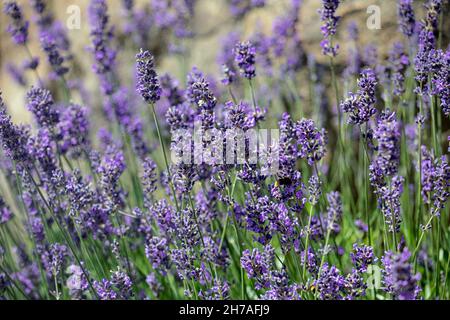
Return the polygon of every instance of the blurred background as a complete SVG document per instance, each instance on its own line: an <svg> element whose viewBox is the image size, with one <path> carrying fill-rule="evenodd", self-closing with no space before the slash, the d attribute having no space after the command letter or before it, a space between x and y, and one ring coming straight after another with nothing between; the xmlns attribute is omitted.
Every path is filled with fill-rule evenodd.
<svg viewBox="0 0 450 320"><path fill-rule="evenodd" d="M159 13L150 0L135 0L135 10L139 10L141 14L138 19L143 39L131 42L126 31L131 19L124 6L125 1L108 0L108 10L117 40L115 45L119 48L118 59L118 66L124 73L128 73L131 82L135 54L138 49L136 43L141 43L155 55L159 73L169 72L182 81L187 71L196 66L206 73L217 75L220 71L220 66L217 62L217 54L223 38L232 30L238 31L242 40L247 39L255 30L270 33L274 19L289 10L290 0L267 0L265 6L252 10L246 14L237 16L230 12L230 1L222 0L199 0L194 2L190 27L195 36L173 41L174 36L159 29L155 31L153 24ZM387 54L393 42L402 37L397 30L397 0L348 0L342 2L337 12L342 18L338 28L337 39L341 47L341 53L337 58L342 69L350 42L346 30L350 21L355 21L359 27L361 46L371 43L378 48L381 60ZM89 0L48 0L48 8L65 28L69 15L66 10L73 5L80 7L81 19L80 29L67 30L67 35L71 43L72 60L67 64L70 68L68 79L81 79L88 91L95 94L99 89L97 78L91 70L92 55L87 49L90 44L88 13ZM10 112L15 120L27 122L30 118L24 107L24 97L27 87L35 81L32 73L26 72L24 82L28 83L25 87L13 80L9 71L10 65L20 66L27 57L26 51L20 46L14 44L6 30L9 20L2 12L0 22L0 87ZM326 62L319 45L322 38L320 31L320 20L317 11L321 4L320 0L303 0L298 24L298 28L305 52L314 56L318 62ZM18 0L23 9L25 18L31 21L30 25L29 46L32 55L40 58L38 73L47 74L50 70L39 43L38 33L35 22L36 15L30 4L30 0ZM371 5L377 5L381 10L381 30L369 30L365 22L369 16L366 9ZM421 18L423 1L415 1L417 16ZM75 102L82 102L82 96L73 96ZM450 22L446 21L445 30L450 30Z"/></svg>

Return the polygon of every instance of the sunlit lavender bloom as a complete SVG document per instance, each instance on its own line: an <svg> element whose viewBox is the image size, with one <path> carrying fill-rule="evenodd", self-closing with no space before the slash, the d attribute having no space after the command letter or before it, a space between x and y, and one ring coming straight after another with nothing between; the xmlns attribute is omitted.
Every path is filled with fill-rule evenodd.
<svg viewBox="0 0 450 320"><path fill-rule="evenodd" d="M204 291L200 291L199 294L199 298L203 300L228 300L230 297L230 287L227 281L216 278L214 282L212 287Z"/></svg>
<svg viewBox="0 0 450 320"><path fill-rule="evenodd" d="M7 113L0 91L0 140L2 143L3 148L7 156L13 160L23 165L27 165L30 159L29 153L27 149L27 143L29 135L27 128L17 126L12 123L11 118Z"/></svg>
<svg viewBox="0 0 450 320"><path fill-rule="evenodd" d="M150 157L146 157L142 163L143 167L142 182L144 189L144 198L148 201L147 205L150 205L150 199L152 195L157 188L156 183L157 185L157 177L156 168L157 168L155 163Z"/></svg>
<svg viewBox="0 0 450 320"><path fill-rule="evenodd" d="M347 99L342 102L340 106L344 112L349 114L348 123L351 124L361 125L369 121L369 120L376 112L374 105L376 101L375 93L375 89L377 82L374 71L370 69L363 70L359 79L358 80L358 90L356 94L350 92Z"/></svg>
<svg viewBox="0 0 450 320"><path fill-rule="evenodd" d="M409 65L409 56L405 53L403 44L400 42L395 42L392 49L389 53L389 60L392 80L394 85L394 95L399 96L405 92L404 84L405 78L405 73Z"/></svg>
<svg viewBox="0 0 450 320"><path fill-rule="evenodd" d="M36 121L40 127L45 127L51 129L55 127L58 124L60 116L55 104L53 98L49 90L38 88L32 87L27 93L27 98L28 102L27 106L28 110L34 114Z"/></svg>
<svg viewBox="0 0 450 320"><path fill-rule="evenodd" d="M90 34L92 39L92 46L90 49L94 55L95 62L92 67L95 73L99 75L103 92L103 93L108 95L112 93L114 85L111 81L110 76L108 76L114 69L116 57L116 51L111 48L110 43L113 34L113 30L108 26L109 18L107 11L107 5L105 0L91 0L89 7L89 21L91 26L91 30Z"/></svg>
<svg viewBox="0 0 450 320"><path fill-rule="evenodd" d="M419 94L428 92L428 81L429 73L432 71L430 61L430 56L431 52L435 49L436 45L436 40L433 31L429 30L425 25L420 25L419 42L419 48L416 55L414 59L414 68L416 73L415 78L418 84L416 91Z"/></svg>
<svg viewBox="0 0 450 320"><path fill-rule="evenodd" d="M48 274L55 277L59 275L61 270L64 266L65 261L68 255L68 251L67 246L56 243L52 243L41 255L42 262L44 267Z"/></svg>
<svg viewBox="0 0 450 320"><path fill-rule="evenodd" d="M286 270L282 269L281 271L272 271L271 276L271 283L270 287L260 299L267 300L300 300L301 298L299 292L300 286L296 284L291 284Z"/></svg>
<svg viewBox="0 0 450 320"><path fill-rule="evenodd" d="M246 41L244 42L237 43L234 49L235 61L238 66L241 76L250 80L256 76L255 64L256 62L255 60L256 50L252 43Z"/></svg>
<svg viewBox="0 0 450 320"><path fill-rule="evenodd" d="M375 192L377 194L379 206L382 212L385 216L386 223L389 228L389 232L400 232L400 225L402 221L400 199L403 192L403 188L404 178L400 176L395 175L391 180L389 184L377 189Z"/></svg>
<svg viewBox="0 0 450 320"><path fill-rule="evenodd" d="M72 156L77 157L83 152L87 152L90 146L88 112L87 108L76 104L71 104L62 112L58 126L61 137L60 146L60 151L64 153L69 152Z"/></svg>
<svg viewBox="0 0 450 320"><path fill-rule="evenodd" d="M433 215L439 216L441 209L443 209L450 195L450 167L445 156L436 159L426 148L425 146L422 146L422 164L421 171L422 195L424 203L428 204L433 206Z"/></svg>
<svg viewBox="0 0 450 320"><path fill-rule="evenodd" d="M395 112L390 112L389 110L385 110L380 116L373 136L376 141L376 153L374 161L376 166L381 170L384 176L390 176L394 175L398 172L398 168L400 161L400 142L401 138L400 125L396 118Z"/></svg>
<svg viewBox="0 0 450 320"><path fill-rule="evenodd" d="M326 222L327 220L327 228L328 228L336 233L340 231L340 225L339 227L342 217L342 202L340 193L336 191L334 191L327 194L327 198L328 204Z"/></svg>
<svg viewBox="0 0 450 320"><path fill-rule="evenodd" d="M165 274L165 270L169 268L169 257L166 251L168 246L166 238L153 237L147 241L145 248L145 253L147 258L150 262L155 270L159 270Z"/></svg>
<svg viewBox="0 0 450 320"><path fill-rule="evenodd" d="M271 270L272 270L274 262L274 248L270 244L264 247L263 252L255 248L250 252L248 249L243 251L242 255L240 260L242 268L246 271L249 278L255 280L255 289L259 290L261 289L270 287Z"/></svg>
<svg viewBox="0 0 450 320"><path fill-rule="evenodd" d="M326 151L326 147L328 140L326 131L322 127L322 129L317 128L313 120L307 119L302 119L296 123L294 128L297 140L298 156L301 158L307 159L308 164L312 166L319 161L325 156Z"/></svg>
<svg viewBox="0 0 450 320"><path fill-rule="evenodd" d="M170 260L174 263L178 275L181 280L192 280L195 276L195 271L194 260L195 254L192 248L184 248L180 249L170 249Z"/></svg>
<svg viewBox="0 0 450 320"><path fill-rule="evenodd" d="M141 95L145 102L150 103L154 103L160 99L162 89L161 88L155 69L153 56L147 51L140 49L140 52L136 56L136 68L137 78L136 91Z"/></svg>
<svg viewBox="0 0 450 320"><path fill-rule="evenodd" d="M9 1L4 3L4 7L3 10L5 14L9 16L13 21L8 25L7 30L11 35L13 40L16 44L21 45L26 44L28 37L28 33L29 21L24 20L23 13L21 8L16 1Z"/></svg>
<svg viewBox="0 0 450 320"><path fill-rule="evenodd" d="M236 32L232 32L222 39L221 43L221 47L217 56L217 62L222 68L223 73L222 82L223 84L228 85L236 81L237 71L234 64L234 54L233 52L235 44L239 41L239 34Z"/></svg>
<svg viewBox="0 0 450 320"><path fill-rule="evenodd" d="M393 295L394 298L401 300L415 300L420 292L420 288L417 284L421 277L420 273L414 274L413 268L409 261L411 255L408 249L405 247L402 252L396 254L390 251L387 251L381 260L384 267L383 272L383 283L385 287L384 290Z"/></svg>
<svg viewBox="0 0 450 320"><path fill-rule="evenodd" d="M337 25L341 17L335 15L335 14L340 2L339 0L322 0L323 8L318 11L321 17L323 24L321 28L321 31L325 39L321 41L322 52L324 55L328 55L332 57L336 56L340 45L332 45L332 39L336 32Z"/></svg>
<svg viewBox="0 0 450 320"><path fill-rule="evenodd" d="M210 88L210 84L206 79L201 71L195 67L194 67L188 75L187 78L187 87L186 94L190 102L196 104L200 110L205 110L210 111L214 109L217 103L217 100Z"/></svg>
<svg viewBox="0 0 450 320"><path fill-rule="evenodd" d="M375 255L374 257L373 249L372 247L364 245L359 245L355 243L354 245L353 243L353 250L350 254L350 258L351 258L353 264L358 271L363 272L367 271L367 267L377 260L376 259Z"/></svg>
<svg viewBox="0 0 450 320"><path fill-rule="evenodd" d="M43 224L41 218L37 217L31 217L30 222L30 229L32 235L37 243L41 243L44 241L45 237L44 225Z"/></svg>
<svg viewBox="0 0 450 320"><path fill-rule="evenodd" d="M95 281L93 282L93 286L100 300L114 300L118 298L118 297L117 293L113 290L113 286L111 282L110 281L106 279L102 279L101 281Z"/></svg>
<svg viewBox="0 0 450 320"><path fill-rule="evenodd" d="M121 175L125 170L126 166L124 154L120 151L113 148L109 148L103 158L100 166L98 169L100 176L101 182L100 180L101 185L109 199L112 205L117 205L121 204L123 200L122 198L123 196L119 190L119 179Z"/></svg>
<svg viewBox="0 0 450 320"><path fill-rule="evenodd" d="M175 106L180 104L184 102L185 101L184 92L180 87L179 84L178 80L177 80L170 75L171 74L166 73L160 77L160 81L162 90L161 96L166 97L170 105L171 106Z"/></svg>
<svg viewBox="0 0 450 320"><path fill-rule="evenodd" d="M230 101L225 104L225 108L227 109L228 113L227 112L228 117L227 118L230 122L233 127L242 129L244 131L251 128L255 126L255 120L252 115L252 111L249 104L241 100L237 105Z"/></svg>
<svg viewBox="0 0 450 320"><path fill-rule="evenodd" d="M311 247L309 247L306 256L306 267L308 271L311 275L316 275L319 269L320 260L319 262L318 259L316 255ZM302 264L305 264L305 251L300 252L300 260Z"/></svg>
<svg viewBox="0 0 450 320"><path fill-rule="evenodd" d="M320 180L317 176L318 175L314 175L309 178L308 183L309 198L308 201L313 205L317 204L319 200L322 193L322 183Z"/></svg>
<svg viewBox="0 0 450 320"><path fill-rule="evenodd" d="M367 287L365 280L360 270L352 269L352 272L346 275L345 279L346 281L347 294L345 297L346 300L352 300L362 296L365 296Z"/></svg>
<svg viewBox="0 0 450 320"><path fill-rule="evenodd" d="M356 45L359 37L359 32L358 27L355 21L351 21L347 27L349 35L349 39L355 44L351 47L349 49L347 60L347 66L343 73L346 78L349 78L358 75L360 71L362 63L360 53Z"/></svg>
<svg viewBox="0 0 450 320"><path fill-rule="evenodd" d="M45 174L47 179L50 179L57 168L56 143L53 139L51 132L46 128L40 128L36 135L30 137L28 141L28 149L32 157L37 160L42 170Z"/></svg>
<svg viewBox="0 0 450 320"><path fill-rule="evenodd" d="M276 209L275 203L272 203L267 196L259 197L255 203L251 200L251 196L247 195L249 199L246 202L246 226L248 230L253 232L256 234L255 237L257 241L264 245L271 241L272 233L271 226L269 221L273 219L273 216Z"/></svg>
<svg viewBox="0 0 450 320"><path fill-rule="evenodd" d="M439 95L440 105L444 114L448 117L450 116L450 53L450 49L447 49L446 52L439 50L436 51L436 58L429 60L433 65L434 76L432 77L433 94Z"/></svg>
<svg viewBox="0 0 450 320"><path fill-rule="evenodd" d="M424 5L427 10L425 20L428 27L434 32L438 30L438 22L440 13L445 0L428 0L428 2Z"/></svg>
<svg viewBox="0 0 450 320"><path fill-rule="evenodd" d="M68 176L64 191L69 197L69 201L70 207L69 212L69 216L76 217L79 212L86 210L93 200L93 193L90 189L89 183L84 180L79 170L75 170L72 175Z"/></svg>
<svg viewBox="0 0 450 320"><path fill-rule="evenodd" d="M344 291L345 290L346 280L341 274L338 268L334 266L330 266L328 263L324 263L321 270L320 277L314 282L315 288L316 286L319 293L320 300L342 300Z"/></svg>
<svg viewBox="0 0 450 320"><path fill-rule="evenodd" d="M414 1L410 0L399 0L397 8L399 23L399 28L405 36L410 37L413 35L415 28L416 24L414 10L412 5Z"/></svg>
<svg viewBox="0 0 450 320"><path fill-rule="evenodd" d="M130 298L133 294L132 289L132 282L130 277L124 272L120 270L111 273L111 283L115 288L118 294L117 298L122 300L126 300Z"/></svg>
<svg viewBox="0 0 450 320"><path fill-rule="evenodd" d="M69 70L67 67L63 66L64 58L61 54L55 40L54 36L48 32L42 33L40 38L41 46L47 56L48 61L56 75L59 76L64 76Z"/></svg>

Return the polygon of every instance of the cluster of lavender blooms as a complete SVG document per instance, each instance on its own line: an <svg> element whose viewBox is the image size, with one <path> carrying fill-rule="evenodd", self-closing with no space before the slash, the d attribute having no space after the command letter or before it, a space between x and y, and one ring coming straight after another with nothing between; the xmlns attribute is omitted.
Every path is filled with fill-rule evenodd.
<svg viewBox="0 0 450 320"><path fill-rule="evenodd" d="M302 0L290 0L267 33L257 26L247 37L234 29L218 44L217 74L206 74L203 67L187 66L194 38L206 33L195 24L199 3L194 0L156 0L140 5L131 0L121 1L122 25L114 25L107 0L90 0L88 49L93 68L80 77L69 34L45 0L31 0L28 12L14 1L4 2L6 27L14 44L29 56L22 65L8 64L6 71L25 90L25 105L33 120L27 125L16 124L5 101L13 94L0 92L0 299L95 299L102 300L163 299L223 300L230 299L294 300L307 299L334 300L375 299L450 299L449 265L450 249L440 245L448 240L450 169L446 145L449 125L450 51L443 44L442 27L449 9L447 0L427 0L422 21L411 0L398 0L399 39L384 59L373 44L360 48L358 24L350 22L347 36L352 46L345 65L336 65L339 1L323 0L319 11L324 39L318 46L332 60L329 66L305 51L299 27ZM273 5L265 0L227 0L233 23L239 24L250 12L257 14ZM257 151L258 162L253 161L250 132L278 127ZM161 72L164 55L180 60L180 74ZM36 24L40 54L30 51L29 22ZM91 72L99 86L84 87ZM230 150L232 162L216 162ZM48 73L42 74L39 66L46 64ZM303 86L305 69L309 83ZM23 13L32 12L32 21ZM193 132L194 140L185 139ZM41 62L35 55L46 57Z"/></svg>

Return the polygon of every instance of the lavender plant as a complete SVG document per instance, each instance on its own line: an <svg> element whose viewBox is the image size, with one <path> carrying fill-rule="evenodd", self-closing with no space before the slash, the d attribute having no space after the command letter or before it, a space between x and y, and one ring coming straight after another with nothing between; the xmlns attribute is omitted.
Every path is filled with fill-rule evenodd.
<svg viewBox="0 0 450 320"><path fill-rule="evenodd" d="M247 299L280 300L316 299L329 300L378 299L450 299L450 169L448 155L449 128L450 50L445 45L443 22L448 18L449 2L430 0L420 9L410 0L398 0L398 36L385 58L372 43L361 50L362 27L350 22L347 32L338 30L340 1L322 0L319 12L323 41L315 45L327 59L309 53L299 26L304 3L298 0L286 0L271 29L255 27L245 34L239 26L246 16L271 9L271 1L227 1L234 29L218 42L217 73L206 73L208 65L192 66L190 56L204 32L196 22L201 1L156 0L145 6L133 1L121 1L121 25L117 27L107 0L90 0L86 57L71 47L71 34L45 1L34 0L20 6L14 1L5 1L3 18L13 45L24 49L28 59L23 63L10 56L1 71L25 89L25 105L31 120L26 124L17 124L6 101L22 92L0 91L0 299L72 299L80 300L179 299L206 300ZM346 59L338 59L341 52L336 39L349 39L352 47ZM92 60L92 70L80 71L79 58ZM165 70L166 60L180 63L178 73ZM37 41L40 52L31 53L29 43ZM33 11L33 20L25 15Z"/></svg>

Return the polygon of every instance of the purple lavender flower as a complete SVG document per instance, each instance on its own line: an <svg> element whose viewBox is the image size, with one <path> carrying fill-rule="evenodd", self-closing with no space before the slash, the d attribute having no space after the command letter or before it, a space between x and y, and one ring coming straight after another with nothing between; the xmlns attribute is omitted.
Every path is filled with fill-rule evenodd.
<svg viewBox="0 0 450 320"><path fill-rule="evenodd" d="M341 17L335 15L335 14L340 2L339 0L322 0L323 8L318 11L321 17L323 24L321 28L321 31L325 39L321 41L322 52L324 55L328 55L332 57L336 56L340 45L332 45L332 39L336 32L337 25Z"/></svg>
<svg viewBox="0 0 450 320"><path fill-rule="evenodd" d="M241 101L236 105L232 102L228 102L224 105L228 112L227 115L228 115L227 119L229 120L232 127L239 128L245 131L246 130L251 128L255 126L255 120L252 115L253 115L252 110L249 104L245 102Z"/></svg>
<svg viewBox="0 0 450 320"><path fill-rule="evenodd" d="M51 133L46 127L40 128L35 136L31 136L28 141L28 149L32 157L37 160L39 164L41 169L47 178L50 179L57 168L56 143L53 139Z"/></svg>
<svg viewBox="0 0 450 320"><path fill-rule="evenodd" d="M27 149L27 143L29 135L27 128L17 126L12 123L11 118L7 113L0 91L0 140L2 143L3 148L7 156L18 163L26 166L30 162L30 157L29 153Z"/></svg>
<svg viewBox="0 0 450 320"><path fill-rule="evenodd" d="M113 300L117 299L117 293L113 290L113 286L111 282L110 281L106 279L102 279L101 281L95 281L93 282L93 286L100 300Z"/></svg>
<svg viewBox="0 0 450 320"><path fill-rule="evenodd" d="M340 227L339 225L341 221L342 217L342 202L341 197L339 192L335 191L327 194L328 207L327 210L327 219L326 217L327 224L327 228L328 228L336 233L340 231Z"/></svg>
<svg viewBox="0 0 450 320"><path fill-rule="evenodd" d="M49 90L38 88L32 87L27 93L28 104L27 105L28 110L32 112L36 119L36 121L40 127L43 127L51 129L55 127L58 124L60 116L55 104L53 98Z"/></svg>
<svg viewBox="0 0 450 320"><path fill-rule="evenodd" d="M366 123L376 112L374 105L376 101L375 92L375 88L377 83L375 73L370 69L363 70L359 79L358 80L358 92L355 94L350 92L347 99L342 102L340 106L345 113L349 113L348 123L360 125Z"/></svg>
<svg viewBox="0 0 450 320"><path fill-rule="evenodd" d="M222 84L228 85L236 81L236 77L237 71L234 64L234 52L233 54L235 44L239 41L239 34L236 32L230 32L227 36L221 39L221 47L217 56L217 62L222 68L223 73Z"/></svg>
<svg viewBox="0 0 450 320"><path fill-rule="evenodd" d="M46 251L45 249L41 256L42 262L45 269L49 275L56 277L60 274L61 269L64 268L64 264L66 259L68 255L68 250L66 246L58 243L52 243Z"/></svg>
<svg viewBox="0 0 450 320"><path fill-rule="evenodd" d="M450 167L445 156L435 159L433 155L427 150L425 146L422 146L422 165L421 169L422 185L422 196L424 203L432 205L433 209L432 215L440 216L440 211L444 208L445 204L450 196Z"/></svg>
<svg viewBox="0 0 450 320"><path fill-rule="evenodd" d="M324 263L322 267L320 275L318 279L314 281L314 286L316 287L319 294L319 298L322 300L342 300L345 289L346 282L345 277L342 276L338 268L334 266L330 266L328 263Z"/></svg>
<svg viewBox="0 0 450 320"><path fill-rule="evenodd" d="M121 175L125 170L126 166L124 155L122 152L111 146L107 151L102 160L100 167L98 168L98 172L100 175L101 180L100 182L104 192L108 199L113 208L116 206L121 206L123 202L123 195L120 190L119 183L119 179Z"/></svg>
<svg viewBox="0 0 450 320"><path fill-rule="evenodd" d="M91 26L91 30L90 34L92 39L92 46L90 49L94 55L95 62L92 67L95 73L99 75L102 89L104 94L110 95L113 91L114 85L111 81L111 75L115 67L116 51L112 49L109 43L113 34L113 30L108 26L109 18L107 11L107 5L105 0L91 0L89 7L89 21Z"/></svg>
<svg viewBox="0 0 450 320"><path fill-rule="evenodd" d="M296 123L294 128L297 140L298 156L301 158L307 159L308 165L313 166L317 162L321 160L325 156L326 150L326 146L328 138L325 129L320 129L316 127L314 121L309 119L302 119Z"/></svg>
<svg viewBox="0 0 450 320"><path fill-rule="evenodd" d="M155 69L153 56L147 51L140 49L140 52L136 56L136 70L137 78L136 91L141 95L145 102L150 103L154 103L160 99L161 93L161 87Z"/></svg>
<svg viewBox="0 0 450 320"><path fill-rule="evenodd" d="M203 300L228 300L230 296L230 287L227 281L216 278L211 288L210 288L205 291L200 291L199 293L199 297Z"/></svg>
<svg viewBox="0 0 450 320"><path fill-rule="evenodd" d="M376 257L374 256L373 249L372 247L364 245L359 245L355 243L354 245L353 243L353 252L350 253L350 257L352 261L353 264L357 270L361 272L365 272L367 271L367 267L372 264L376 261Z"/></svg>
<svg viewBox="0 0 450 320"><path fill-rule="evenodd" d="M42 48L46 54L50 65L57 76L64 76L69 70L67 67L63 66L64 58L61 54L56 43L54 36L50 32L45 32L41 34L40 40Z"/></svg>
<svg viewBox="0 0 450 320"><path fill-rule="evenodd" d="M414 59L414 68L416 73L415 78L418 84L416 91L418 93L427 93L429 88L428 87L428 81L429 73L432 71L431 66L433 65L430 61L430 56L433 57L433 53L435 49L436 45L436 40L433 31L429 30L425 25L421 24L420 26L419 41L419 48L416 55Z"/></svg>
<svg viewBox="0 0 450 320"><path fill-rule="evenodd" d="M398 168L400 161L400 137L401 139L400 125L396 118L395 112L391 112L387 109L379 117L376 129L374 131L373 136L376 142L376 153L374 161L377 168L379 168L384 176L393 176L398 172Z"/></svg>
<svg viewBox="0 0 450 320"><path fill-rule="evenodd" d="M210 88L210 84L206 79L201 71L194 67L188 75L187 80L187 87L186 94L190 102L196 104L200 110L212 111L215 107L217 103L217 100Z"/></svg>
<svg viewBox="0 0 450 320"><path fill-rule="evenodd" d="M280 272L276 270L271 272L271 283L270 288L266 292L261 298L264 300L300 300L301 298L299 292L300 286L296 284L291 284L286 270L282 269Z"/></svg>
<svg viewBox="0 0 450 320"><path fill-rule="evenodd" d="M116 270L118 271L112 272L111 279L111 283L115 288L117 292L117 298L122 300L126 300L130 298L133 294L132 289L132 282L130 277L124 272L120 270Z"/></svg>
<svg viewBox="0 0 450 320"><path fill-rule="evenodd" d="M172 77L170 74L166 73L160 77L161 86L162 90L162 96L166 98L168 101L170 106L175 106L183 103L185 100L184 92L180 87L178 80Z"/></svg>
<svg viewBox="0 0 450 320"><path fill-rule="evenodd" d="M401 212L400 199L403 192L403 188L404 178L400 176L395 175L391 180L389 184L383 183L383 185L374 185L375 189L375 193L378 199L378 205L381 211L385 216L386 223L389 228L389 232L399 232L402 219ZM369 168L372 172L373 167Z"/></svg>
<svg viewBox="0 0 450 320"><path fill-rule="evenodd" d="M242 76L250 80L256 76L255 63L256 48L248 41L245 42L241 42L237 44L234 49L235 61L238 66L241 76Z"/></svg>
<svg viewBox="0 0 450 320"><path fill-rule="evenodd" d="M404 300L413 300L417 299L420 289L417 282L421 279L420 273L413 274L413 268L409 261L411 255L408 249L405 247L402 252L396 254L388 250L381 259L384 267L383 274L383 283L385 287L384 290L389 293L392 294L395 299Z"/></svg>
<svg viewBox="0 0 450 320"><path fill-rule="evenodd" d="M60 146L60 151L64 153L68 153L75 157L79 156L83 152L87 152L90 146L88 112L87 108L76 104L71 104L62 112L58 126L61 137Z"/></svg>
<svg viewBox="0 0 450 320"><path fill-rule="evenodd" d="M250 250L244 250L240 259L242 268L246 271L249 279L255 279L255 288L258 290L269 287L270 285L271 271L273 267L274 261L274 250L272 246L269 245L265 246L263 252L255 248L250 253Z"/></svg>
<svg viewBox="0 0 450 320"><path fill-rule="evenodd" d="M400 42L395 42L392 49L389 53L389 60L392 80L394 84L394 95L399 96L405 92L404 84L406 71L409 65L409 59L406 53L405 53L403 44Z"/></svg>
<svg viewBox="0 0 450 320"><path fill-rule="evenodd" d="M416 24L414 10L412 5L413 1L411 0L399 0L397 8L399 23L399 28L405 36L409 37L409 38L413 35L415 28Z"/></svg>
<svg viewBox="0 0 450 320"><path fill-rule="evenodd" d="M21 7L17 3L16 1L9 1L4 3L4 7L3 10L5 14L9 16L12 20L11 24L8 25L7 30L11 35L14 42L19 45L23 45L26 44L28 37L28 32L29 22L24 19Z"/></svg>
<svg viewBox="0 0 450 320"><path fill-rule="evenodd" d="M160 270L164 275L169 266L169 257L166 251L167 245L167 241L165 238L155 237L151 237L147 242L145 248L145 253L147 258L150 262L154 270Z"/></svg>

